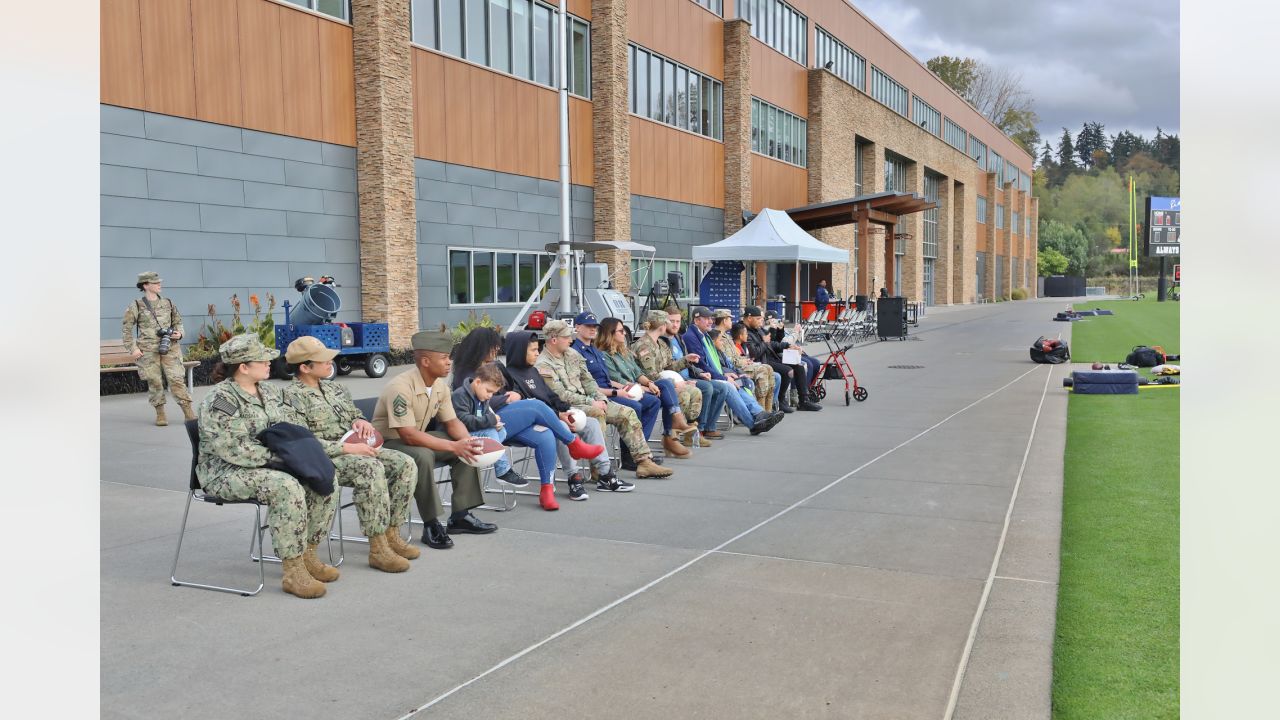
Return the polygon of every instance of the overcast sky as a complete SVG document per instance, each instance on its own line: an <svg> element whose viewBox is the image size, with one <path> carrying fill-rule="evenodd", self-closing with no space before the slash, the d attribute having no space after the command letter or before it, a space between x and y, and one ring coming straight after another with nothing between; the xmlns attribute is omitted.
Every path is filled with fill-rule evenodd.
<svg viewBox="0 0 1280 720"><path fill-rule="evenodd" d="M1075 135L1085 121L1103 122L1108 136L1126 129L1152 139L1157 126L1172 134L1179 134L1179 5L1177 0L1126 0L1122 2L1095 0L856 0L852 3L922 62L938 55L970 57L1021 72L1024 86L1034 96L1040 134L1055 148L1064 126Z"/></svg>

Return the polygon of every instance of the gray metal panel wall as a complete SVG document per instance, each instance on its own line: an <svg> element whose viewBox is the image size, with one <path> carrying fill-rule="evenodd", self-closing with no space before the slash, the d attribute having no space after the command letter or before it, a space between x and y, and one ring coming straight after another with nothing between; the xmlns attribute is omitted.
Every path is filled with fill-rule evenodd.
<svg viewBox="0 0 1280 720"><path fill-rule="evenodd" d="M127 304L140 295L134 284L139 271L156 270L165 280L165 296L173 299L183 316L188 340L194 341L212 303L224 323L230 323L232 294L239 295L244 322L252 318L248 295L273 293L278 301L274 321L283 322L283 301L295 301L294 279L304 276L334 275L339 284L343 306L339 321L360 321L360 284L354 148L101 104L100 326L102 339L119 338L121 316Z"/></svg>

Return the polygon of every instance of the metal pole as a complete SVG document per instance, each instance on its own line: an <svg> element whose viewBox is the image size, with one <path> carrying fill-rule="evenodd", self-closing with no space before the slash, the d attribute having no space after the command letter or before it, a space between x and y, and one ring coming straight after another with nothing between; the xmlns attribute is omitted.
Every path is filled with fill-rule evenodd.
<svg viewBox="0 0 1280 720"><path fill-rule="evenodd" d="M800 262L796 261L795 280L795 290L794 303L795 321L798 322L802 321L800 305Z"/></svg>
<svg viewBox="0 0 1280 720"><path fill-rule="evenodd" d="M558 37L557 41L558 55L560 155L560 196L561 228L558 255L561 289L559 313L567 315L572 312L571 308L572 276L569 271L571 234L570 225L570 163L568 105L567 48L566 38L567 32L567 0L560 0L558 14Z"/></svg>

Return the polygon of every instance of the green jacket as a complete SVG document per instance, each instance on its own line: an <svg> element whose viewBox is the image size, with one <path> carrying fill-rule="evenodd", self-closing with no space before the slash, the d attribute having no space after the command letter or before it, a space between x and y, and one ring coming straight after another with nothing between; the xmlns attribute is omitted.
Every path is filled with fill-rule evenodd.
<svg viewBox="0 0 1280 720"><path fill-rule="evenodd" d="M616 352L614 353L603 353L607 372L611 381L621 383L633 383L638 381L639 377L646 374L642 367L637 363L633 355L629 352Z"/></svg>

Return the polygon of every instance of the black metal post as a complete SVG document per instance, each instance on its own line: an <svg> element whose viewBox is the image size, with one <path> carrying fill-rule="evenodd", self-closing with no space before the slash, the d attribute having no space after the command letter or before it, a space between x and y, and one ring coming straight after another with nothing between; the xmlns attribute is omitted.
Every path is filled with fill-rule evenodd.
<svg viewBox="0 0 1280 720"><path fill-rule="evenodd" d="M1166 260L1166 257L1160 256L1160 269L1158 281L1158 291L1157 298L1158 302L1165 302L1167 298Z"/></svg>

